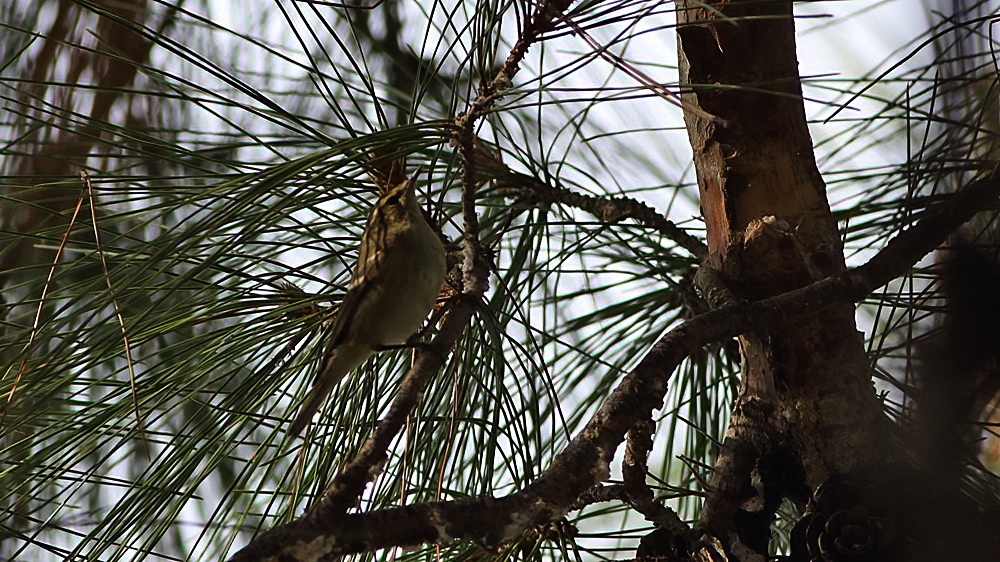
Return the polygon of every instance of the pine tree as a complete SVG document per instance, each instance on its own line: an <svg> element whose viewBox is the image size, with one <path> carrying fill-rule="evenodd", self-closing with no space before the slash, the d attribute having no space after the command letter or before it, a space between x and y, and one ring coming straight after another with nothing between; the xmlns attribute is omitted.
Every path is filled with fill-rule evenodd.
<svg viewBox="0 0 1000 562"><path fill-rule="evenodd" d="M850 78L801 72L803 38L874 16L866 7L785 2L447 3L280 1L272 4L21 0L0 5L0 83L4 84L0 191L3 395L0 417L0 553L17 560L310 559L349 553L361 559L551 559L764 560L777 553L792 560L987 560L1000 549L1000 486L988 463L999 381L998 87L991 3L964 1L926 7L927 24L903 48ZM449 276L417 344L378 354L344 380L301 438L286 431L316 372L378 185L403 169L416 175L428 218L447 242ZM865 57L863 46L836 30L839 51Z"/></svg>

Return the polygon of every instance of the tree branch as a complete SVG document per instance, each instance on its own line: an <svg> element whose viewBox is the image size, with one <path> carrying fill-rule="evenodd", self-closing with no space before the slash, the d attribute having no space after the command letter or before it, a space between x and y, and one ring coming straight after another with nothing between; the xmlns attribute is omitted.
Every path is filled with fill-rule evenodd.
<svg viewBox="0 0 1000 562"><path fill-rule="evenodd" d="M404 378L389 411L352 461L339 472L327 489L322 500L303 517L287 526L267 532L233 558L237 559L245 552L253 552L257 543L279 547L290 529L328 526L335 522L344 520L346 511L356 504L365 487L378 471L374 468L385 462L388 448L405 423L429 380L442 366L448 353L454 346L488 288L489 270L478 233L479 227L476 206L476 142L474 128L477 122L493 105L519 68L520 63L530 46L544 33L554 28L554 22L568 7L571 1L541 2L533 18L527 23L517 43L494 79L481 85L476 98L467 111L454 118L455 136L463 159L463 184L462 197L464 246L463 291L455 301L436 337L416 359ZM296 559L312 559L340 550L330 550L323 540L305 545L293 538L289 547L296 551ZM344 535L338 535L337 543L344 539Z"/></svg>
<svg viewBox="0 0 1000 562"><path fill-rule="evenodd" d="M718 308L726 304L736 302L737 298L724 282L716 269L708 264L709 250L705 243L661 214L652 207L633 198L617 196L596 196L577 193L565 188L551 185L537 178L512 171L500 163L502 173L496 177L498 192L505 196L529 200L538 204L546 205L554 202L588 212L602 222L610 224L630 218L643 225L654 229L694 256L701 264L694 278L694 285L712 308Z"/></svg>
<svg viewBox="0 0 1000 562"><path fill-rule="evenodd" d="M668 380L681 361L693 351L709 343L750 330L770 329L838 304L859 301L876 288L905 273L915 263L942 242L949 233L1000 197L1000 175L996 169L987 177L971 183L910 228L897 235L867 264L793 291L756 302L730 304L688 320L661 338L617 387L581 431L532 485L502 498L485 497L446 502L427 503L354 514L334 514L327 519L307 518L267 531L230 559L234 562L241 562L280 558L286 560L311 560L387 547L468 540L492 545L513 540L527 529L561 518L585 491L609 477L609 464L628 430L662 404Z"/></svg>
<svg viewBox="0 0 1000 562"><path fill-rule="evenodd" d="M354 459L339 472L327 489L321 502L308 512L305 519L320 521L342 514L355 505L366 485L376 473L373 468L387 461L386 451L420 398L422 390L433 376L442 366L448 353L465 329L475 310L473 303L466 299L458 299L450 309L435 338L418 354L414 363L403 379L388 412L378 425Z"/></svg>
<svg viewBox="0 0 1000 562"><path fill-rule="evenodd" d="M625 491L632 507L658 528L669 532L675 543L688 544L691 533L690 527L681 520L673 510L656 501L653 492L646 482L646 475L648 471L648 455L653 446L653 436L655 429L655 424L652 419L644 419L636 422L627 434L626 448L622 470Z"/></svg>
<svg viewBox="0 0 1000 562"><path fill-rule="evenodd" d="M566 188L550 185L534 177L507 170L508 174L497 178L498 191L504 196L527 198L543 204L556 203L588 212L599 220L606 223L614 223L630 218L643 225L653 228L701 261L708 257L708 248L702 241L668 219L652 207L633 198L617 196L607 196L601 197L577 193Z"/></svg>

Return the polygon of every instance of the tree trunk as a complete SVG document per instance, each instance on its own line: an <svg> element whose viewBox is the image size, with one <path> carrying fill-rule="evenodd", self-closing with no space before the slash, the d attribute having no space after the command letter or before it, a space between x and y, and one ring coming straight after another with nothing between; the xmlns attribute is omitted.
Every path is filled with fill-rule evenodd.
<svg viewBox="0 0 1000 562"><path fill-rule="evenodd" d="M806 120L797 65L791 2L740 1L709 3L682 1L678 3L680 75L684 102L708 113L687 111L685 120L693 152L710 254L709 261L738 298L756 300L780 294L845 270L841 238L827 200L824 183L816 165ZM700 528L730 544L735 540L762 554L766 553L769 525L782 496L800 499L829 476L882 460L886 435L884 419L871 382L869 363L855 322L853 305L839 305L784 329L746 334L740 340L743 365L742 383Z"/></svg>

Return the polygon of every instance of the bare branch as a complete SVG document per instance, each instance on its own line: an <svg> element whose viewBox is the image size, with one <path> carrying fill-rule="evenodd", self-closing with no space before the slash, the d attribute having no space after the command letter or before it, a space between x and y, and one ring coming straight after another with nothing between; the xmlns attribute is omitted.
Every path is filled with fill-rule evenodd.
<svg viewBox="0 0 1000 562"><path fill-rule="evenodd" d="M691 528L681 520L674 511L655 500L653 492L646 482L646 475L648 471L648 455L653 446L653 439L655 424L652 419L644 419L636 422L627 434L626 450L622 469L624 486L630 504L650 522L659 528L669 531L675 541L685 542L690 538Z"/></svg>

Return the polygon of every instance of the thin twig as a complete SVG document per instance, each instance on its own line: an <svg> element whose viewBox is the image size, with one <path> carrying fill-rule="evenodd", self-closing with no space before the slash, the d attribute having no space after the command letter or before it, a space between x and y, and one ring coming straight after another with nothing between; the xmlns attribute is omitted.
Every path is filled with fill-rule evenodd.
<svg viewBox="0 0 1000 562"><path fill-rule="evenodd" d="M633 198L621 196L596 196L577 193L566 188L550 185L537 178L515 172L505 168L496 181L498 193L505 196L536 201L542 204L556 203L588 212L602 222L612 224L629 218L660 233L694 256L701 264L694 278L694 285L710 307L717 308L738 301L719 274L709 263L709 249L703 241L677 225L650 206Z"/></svg>
<svg viewBox="0 0 1000 562"><path fill-rule="evenodd" d="M557 203L586 211L604 223L615 223L629 218L643 225L653 228L693 255L698 261L704 261L708 256L708 248L701 240L680 227L650 206L633 198L621 196L596 196L577 193L563 187L550 185L534 177L510 171L510 174L497 180L498 193L511 197L526 197L544 204Z"/></svg>

